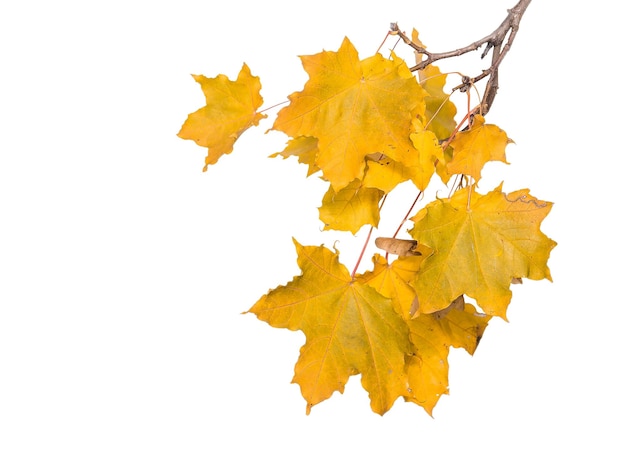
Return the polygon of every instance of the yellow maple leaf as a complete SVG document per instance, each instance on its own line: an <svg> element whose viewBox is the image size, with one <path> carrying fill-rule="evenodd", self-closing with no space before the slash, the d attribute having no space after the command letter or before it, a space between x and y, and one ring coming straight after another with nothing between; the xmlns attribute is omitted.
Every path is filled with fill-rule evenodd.
<svg viewBox="0 0 626 452"><path fill-rule="evenodd" d="M377 228L380 217L379 202L384 194L380 189L365 187L360 180L356 179L348 185L337 192L330 186L323 198L321 207L319 209L320 220L324 223L324 230L334 230L349 231L355 234L363 225L369 224Z"/></svg>
<svg viewBox="0 0 626 452"><path fill-rule="evenodd" d="M409 326L412 349L406 360L406 372L408 376L408 395L404 396L405 401L413 402L421 406L430 414L442 394L448 394L448 377L449 365L447 359L450 346L465 348L469 353L473 354L491 316L478 314L472 305L461 303L457 309L447 309L438 313L421 315L414 319L410 319L418 304L416 292L407 282L417 277L422 261L432 253L431 249L421 244L417 248L421 255L415 256L400 257L389 265L385 258L377 254L373 258L374 268L371 272L367 272L358 278L392 300L395 307Z"/></svg>
<svg viewBox="0 0 626 452"><path fill-rule="evenodd" d="M178 134L179 138L193 140L200 146L209 148L203 171L207 170L208 165L216 163L221 156L232 152L234 143L245 130L252 126L256 126L266 115L256 112L263 102L260 92L261 86L259 78L252 75L248 66L244 64L236 81L231 81L223 73L213 78L208 78L202 75L193 75L194 79L200 84L206 99L206 106L189 115Z"/></svg>
<svg viewBox="0 0 626 452"><path fill-rule="evenodd" d="M412 159L404 163L397 162L382 154L369 154L367 160L367 170L363 179L363 186L377 188L387 193L400 183L410 179L419 190L425 190L435 170L437 162L443 159L443 151L434 133L424 129L420 121L416 117L412 122L412 130L409 137L416 151Z"/></svg>
<svg viewBox="0 0 626 452"><path fill-rule="evenodd" d="M418 157L414 163L408 165L412 180L416 187L423 191L427 187L434 172L436 163L443 159L443 151L435 134L429 130L425 130L419 120L413 119L413 125L414 131L410 134L410 138L415 147L418 151Z"/></svg>
<svg viewBox="0 0 626 452"><path fill-rule="evenodd" d="M298 264L303 272L286 285L275 288L258 300L250 310L260 319L275 327L303 331L307 341L300 351L300 356L296 364L293 382L299 384L303 396L307 402L307 415L313 405L329 398L334 391L342 392L350 375L362 374L361 384L370 396L372 410L381 415L389 410L398 397L407 395L407 377L404 371L405 355L410 349L410 345L407 325L394 310L389 299L384 297L371 287L361 282L353 280L349 272L338 260L338 254L324 247L303 246L294 240L298 255Z"/></svg>
<svg viewBox="0 0 626 452"><path fill-rule="evenodd" d="M411 37L411 41L423 49L426 49L427 47L419 38L419 33L414 27L412 30ZM422 61L424 55L416 51L415 52L416 62L418 63Z"/></svg>
<svg viewBox="0 0 626 452"><path fill-rule="evenodd" d="M476 115L469 130L458 133L450 143L450 145L453 149L452 159L446 164L447 174L464 174L472 176L476 182L480 179L482 169L488 161L500 161L508 164L505 154L505 147L512 142L504 131L495 125L489 124L485 124L485 119L480 115Z"/></svg>
<svg viewBox="0 0 626 452"><path fill-rule="evenodd" d="M397 185L410 179L411 177L411 172L406 166L391 159L383 155L379 155L376 159L367 159L367 167L363 181L363 186L379 189L386 193L391 192Z"/></svg>
<svg viewBox="0 0 626 452"><path fill-rule="evenodd" d="M443 89L446 81L446 74L442 74L438 67L433 65L428 65L425 69L418 71L421 86L427 91L428 95L425 99L426 107L425 123L428 124L426 128L434 133L439 140L444 140L451 136L456 127L456 122L455 118L457 111L456 106L450 101L449 96Z"/></svg>
<svg viewBox="0 0 626 452"><path fill-rule="evenodd" d="M299 136L301 137L294 138L290 140L284 150L270 155L271 159L279 155L285 158L292 156L298 157L299 164L300 163L308 165L307 177L320 170L315 164L315 160L318 150L317 139L313 137Z"/></svg>
<svg viewBox="0 0 626 452"><path fill-rule="evenodd" d="M458 191L449 199L437 200L427 205L413 218L414 226L410 231L413 238L435 250L434 254L424 261L418 276L412 283L419 297L420 310L426 313L438 311L445 308L462 293L474 298L485 313L506 318L506 310L512 295L509 287L513 278L545 279L552 280L547 264L550 252L556 243L540 231L540 224L552 208L552 203L538 200L529 194L529 190L525 189L508 194L503 193L500 187L485 195L474 192L472 186Z"/></svg>
<svg viewBox="0 0 626 452"><path fill-rule="evenodd" d="M398 258L389 265L387 260L379 254L375 254L372 259L374 264L373 270L365 273L359 277L360 280L374 288L382 295L391 299L397 312L402 316L405 321L409 321L416 311L417 303L417 299L415 291L409 284L417 275L422 261L432 253L431 249L421 244L419 244L416 250L419 254L414 256L407 256Z"/></svg>
<svg viewBox="0 0 626 452"><path fill-rule="evenodd" d="M424 97L426 93L419 85L403 60L393 56L391 60L383 58L380 53L361 61L351 42L346 37L337 52L325 51L314 55L301 57L302 63L310 78L305 85L303 91L289 95L290 104L279 111L272 129L282 131L291 137L310 136L317 138L319 150L315 163L322 171L325 177L337 191L346 186L355 179L362 179L365 167L365 157L369 154L380 152L401 163L411 162L417 154L409 138L412 118L425 112Z"/></svg>
<svg viewBox="0 0 626 452"><path fill-rule="evenodd" d="M436 135L439 140L445 140L451 136L456 127L456 122L455 118L457 111L456 106L450 100L450 95L444 91L447 75L442 73L437 66L431 64L418 71L418 77L421 85L429 95L425 99L426 108L424 122L426 125L426 129L432 131ZM420 41L418 31L413 28L412 35L412 42L425 49L427 47ZM423 58L423 54L416 52L416 62L421 62Z"/></svg>
<svg viewBox="0 0 626 452"><path fill-rule="evenodd" d="M448 394L448 373L449 369L448 356L450 346L463 347L468 353L473 354L484 332L491 317L486 315L477 313L475 307L470 304L462 303L459 309L451 309L443 315L432 314L420 316L409 322L410 336L415 351L407 361L407 372L409 379L410 395L404 397L405 401L413 402L421 406L430 414L442 394Z"/></svg>

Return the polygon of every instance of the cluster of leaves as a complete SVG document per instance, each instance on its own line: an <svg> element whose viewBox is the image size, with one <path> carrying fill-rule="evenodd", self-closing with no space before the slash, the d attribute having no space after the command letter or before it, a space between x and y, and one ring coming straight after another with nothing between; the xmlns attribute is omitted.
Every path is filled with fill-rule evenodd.
<svg viewBox="0 0 626 452"><path fill-rule="evenodd" d="M454 181L450 197L432 201L411 218L410 239L378 238L375 243L387 253L373 255L373 269L363 273L351 272L340 262L338 250L319 246L303 246L294 239L301 275L261 297L248 311L274 327L303 331L307 338L295 367L294 382L300 386L308 410L337 391L342 392L350 376L360 374L363 388L369 393L372 411L383 415L400 398L418 404L430 414L441 395L448 392L448 355L451 345L473 354L492 316L504 318L512 295L510 285L523 279L551 279L546 260L556 243L540 232L540 225L553 204L533 198L526 189L504 194L502 185L485 194L478 193L476 184L487 161L506 162L505 148L511 141L502 129L486 122L479 110L468 112L463 124L456 124L457 109L444 89L447 77L432 63L414 73L393 51L388 59L378 53L362 60L347 37L337 51L327 51L300 58L309 78L302 90L289 95L289 104L279 111L272 128L290 137L285 149L271 156L294 157L329 184L318 211L325 229L356 232L366 225L377 228L384 199L399 183L410 182L421 192L426 189L435 173L446 185ZM222 74L214 78L195 76L206 97L206 106L189 115L178 135L208 148L205 168L233 150L233 144L242 133L265 117L259 110L263 102L259 80L245 64L234 82ZM416 31L411 39L421 47Z"/></svg>

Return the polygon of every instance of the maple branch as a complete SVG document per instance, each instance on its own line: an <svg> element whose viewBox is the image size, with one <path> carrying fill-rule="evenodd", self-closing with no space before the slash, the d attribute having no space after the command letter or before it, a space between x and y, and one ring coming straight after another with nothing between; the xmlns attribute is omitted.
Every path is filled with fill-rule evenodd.
<svg viewBox="0 0 626 452"><path fill-rule="evenodd" d="M483 117L488 112L495 98L498 88L498 69L504 58L510 49L518 31L521 18L532 0L520 0L512 9L508 10L508 14L504 21L491 33L483 38L468 45L451 51L436 53L432 53L413 42L406 34L399 30L397 23L391 23L391 33L397 35L408 45L418 53L426 56L425 60L410 68L411 71L419 71L439 60L456 57L476 50L486 44L481 56L481 60L493 49L491 66L476 77L463 76L461 84L453 88L453 92L457 90L464 92L479 81L488 78L483 97L479 108Z"/></svg>

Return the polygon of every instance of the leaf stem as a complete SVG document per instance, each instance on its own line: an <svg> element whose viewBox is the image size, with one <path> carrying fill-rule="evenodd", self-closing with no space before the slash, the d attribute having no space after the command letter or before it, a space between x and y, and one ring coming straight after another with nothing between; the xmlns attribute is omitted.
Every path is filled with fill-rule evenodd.
<svg viewBox="0 0 626 452"><path fill-rule="evenodd" d="M357 261L351 273L351 277L353 280L364 255L366 249L369 243L374 227L370 225L370 229ZM379 207L379 211L381 210L384 204L387 197L387 193L382 198Z"/></svg>
<svg viewBox="0 0 626 452"><path fill-rule="evenodd" d="M369 232L356 263L351 273L351 277L353 281L354 280L356 273L361 262L368 244L372 234L373 230L373 226L370 226Z"/></svg>
<svg viewBox="0 0 626 452"><path fill-rule="evenodd" d="M423 191L420 190L418 194L406 214L401 223L393 235L392 238L396 238L405 222L408 221L408 217L409 217L413 209L417 203L423 195Z"/></svg>
<svg viewBox="0 0 626 452"><path fill-rule="evenodd" d="M423 196L423 191L420 190L418 194L410 207L407 212L394 234L393 234L392 238L396 238L396 237L399 233L401 229L408 219L412 211L417 203ZM385 260L388 260L388 253L389 255L388 251L385 255Z"/></svg>
<svg viewBox="0 0 626 452"><path fill-rule="evenodd" d="M261 110L258 110L257 113L263 113L271 109L275 108L284 104L289 103L289 100L286 100L265 108Z"/></svg>

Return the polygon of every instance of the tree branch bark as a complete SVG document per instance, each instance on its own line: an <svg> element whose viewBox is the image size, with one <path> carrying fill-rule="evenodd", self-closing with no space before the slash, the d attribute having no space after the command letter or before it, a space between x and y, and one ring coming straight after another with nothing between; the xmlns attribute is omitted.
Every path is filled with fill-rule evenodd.
<svg viewBox="0 0 626 452"><path fill-rule="evenodd" d="M461 84L453 88L453 92L457 90L464 92L476 83L488 77L488 79L479 109L480 113L484 116L492 106L499 87L498 80L498 74L499 66L510 49L518 31L521 20L531 0L520 0L513 8L509 10L506 18L493 32L483 38L463 47L447 52L432 53L415 43L404 33L400 31L396 23L391 24L391 33L399 36L403 42L411 47L418 53L427 56L424 60L412 67L410 71L419 71L439 60L457 57L476 50L485 45L484 49L481 55L481 60L492 50L491 66L475 77L464 76Z"/></svg>

